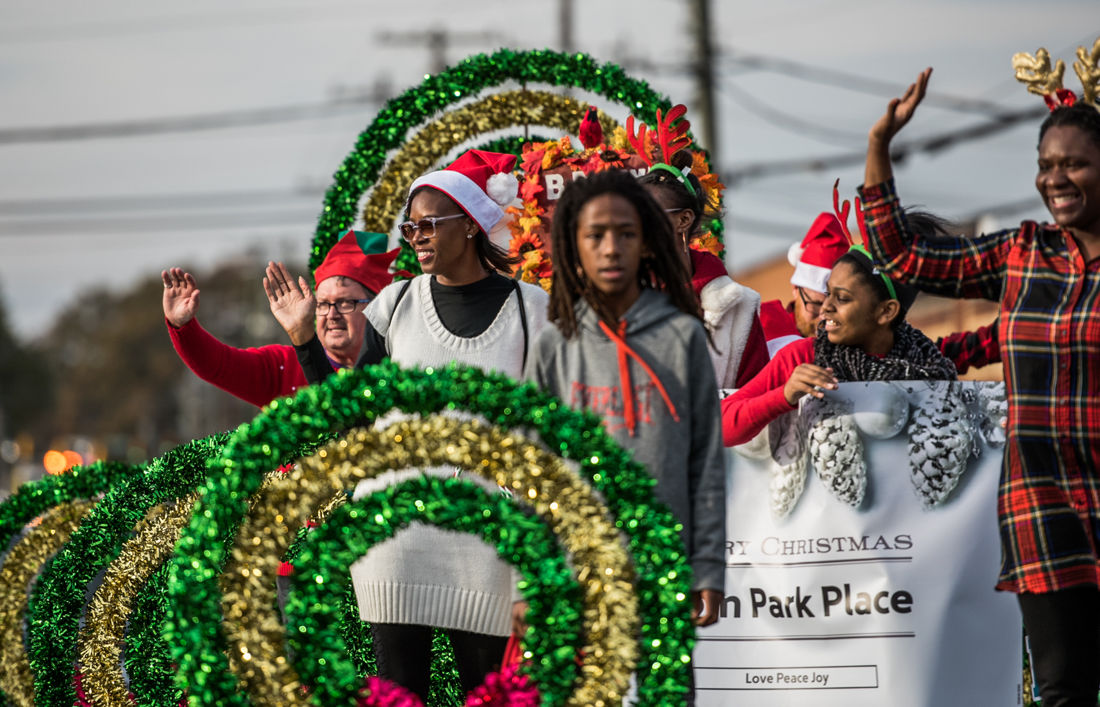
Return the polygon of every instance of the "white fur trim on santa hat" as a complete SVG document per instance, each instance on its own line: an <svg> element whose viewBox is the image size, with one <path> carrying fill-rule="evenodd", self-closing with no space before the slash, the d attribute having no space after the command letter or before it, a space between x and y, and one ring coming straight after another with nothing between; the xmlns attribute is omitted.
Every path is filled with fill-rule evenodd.
<svg viewBox="0 0 1100 707"><path fill-rule="evenodd" d="M789 247L787 257L790 265L797 266L800 261L805 250L799 243L794 243Z"/></svg>
<svg viewBox="0 0 1100 707"><path fill-rule="evenodd" d="M502 172L491 175L487 181L486 190L489 196L500 206L506 206L512 203L516 197L518 193L519 184L518 180L512 172Z"/></svg>
<svg viewBox="0 0 1100 707"><path fill-rule="evenodd" d="M814 265L804 262L798 262L795 266L795 270L790 280L793 285L813 290L823 294L827 292L827 284L831 270L832 269Z"/></svg>
<svg viewBox="0 0 1100 707"><path fill-rule="evenodd" d="M432 187L454 200L478 225L487 235L504 215L503 209L471 179L458 171L444 169L428 173L415 180L410 189L410 194L422 187Z"/></svg>

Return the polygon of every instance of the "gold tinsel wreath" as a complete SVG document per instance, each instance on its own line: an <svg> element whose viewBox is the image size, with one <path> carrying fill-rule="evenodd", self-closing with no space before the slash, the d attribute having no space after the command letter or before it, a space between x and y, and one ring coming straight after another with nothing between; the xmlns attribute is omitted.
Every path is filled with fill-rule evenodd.
<svg viewBox="0 0 1100 707"><path fill-rule="evenodd" d="M115 707L131 707L133 703L122 673L121 646L125 638L125 629L137 594L151 576L171 554L192 513L195 495L177 501L170 510L159 504L151 509L136 535L124 545L119 555L109 566L89 605L86 623L79 636L79 651L84 679L83 686L87 696L97 704Z"/></svg>
<svg viewBox="0 0 1100 707"><path fill-rule="evenodd" d="M95 501L83 500L55 506L45 514L40 524L20 539L8 554L0 571L0 685L6 696L16 704L27 707L34 705L34 683L23 640L23 626L27 605L29 585L46 561L59 551L79 525L84 515L95 505Z"/></svg>
<svg viewBox="0 0 1100 707"><path fill-rule="evenodd" d="M434 168L439 160L454 148L478 135L515 126L531 124L563 130L570 134L575 134L589 105L572 98L544 91L517 90L492 95L444 114L441 118L425 126L390 160L363 208L364 230L382 233L391 232L397 214L403 209L409 188L415 179ZM611 134L619 123L600 111L599 118L605 134Z"/></svg>
<svg viewBox="0 0 1100 707"><path fill-rule="evenodd" d="M528 501L551 527L570 555L583 591L584 656L578 686L571 698L570 705L619 705L636 661L637 600L632 587L633 572L609 513L593 490L561 460L522 437L482 423L439 416L398 422L381 431L358 429L302 461L283 479L272 479L258 494L238 534L222 577L224 626L231 664L241 684L256 705L305 705L295 672L281 651L285 630L274 611L274 576L291 537L313 508L362 480L389 470L453 465L492 480Z"/></svg>

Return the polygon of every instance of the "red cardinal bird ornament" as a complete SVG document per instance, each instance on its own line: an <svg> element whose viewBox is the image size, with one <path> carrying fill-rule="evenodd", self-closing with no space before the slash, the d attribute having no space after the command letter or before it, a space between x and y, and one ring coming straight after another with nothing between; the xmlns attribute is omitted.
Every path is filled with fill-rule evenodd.
<svg viewBox="0 0 1100 707"><path fill-rule="evenodd" d="M578 131L578 136L581 143L587 150L596 147L602 143L603 139L603 131L598 119L596 106L590 106L580 124Z"/></svg>

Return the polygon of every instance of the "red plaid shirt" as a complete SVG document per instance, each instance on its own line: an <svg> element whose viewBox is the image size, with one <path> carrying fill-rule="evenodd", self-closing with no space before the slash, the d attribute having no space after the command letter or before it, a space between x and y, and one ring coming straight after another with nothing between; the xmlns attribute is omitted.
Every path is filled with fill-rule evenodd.
<svg viewBox="0 0 1100 707"><path fill-rule="evenodd" d="M1045 593L1079 585L1100 585L1100 277L1100 257L1086 263L1071 234L1053 225L1025 222L1016 228L970 238L915 238L908 232L892 181L861 189L871 249L884 268L925 291L958 298L982 298L1000 302L1000 342L1009 406L1006 450L998 503L1003 558L997 588L1019 592Z"/></svg>

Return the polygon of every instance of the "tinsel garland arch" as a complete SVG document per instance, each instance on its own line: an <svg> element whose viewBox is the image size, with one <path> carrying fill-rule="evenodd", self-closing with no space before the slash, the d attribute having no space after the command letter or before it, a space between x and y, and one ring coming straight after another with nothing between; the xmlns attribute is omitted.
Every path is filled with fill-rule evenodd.
<svg viewBox="0 0 1100 707"><path fill-rule="evenodd" d="M248 705L225 658L228 647L218 627L222 604L217 580L228 554L230 536L246 513L247 499L259 488L261 470L285 454L298 439L313 439L336 430L371 423L378 415L393 410L423 416L446 410L465 410L505 429L531 429L546 448L578 463L580 474L602 494L619 530L625 533L636 571L635 589L642 619L638 648L641 658L638 673L642 704L662 705L681 701L688 682L690 655L694 640L689 594L690 576L679 535L679 525L667 509L653 501L654 480L604 433L596 416L574 411L530 385L517 385L510 379L469 368L405 370L390 362L359 371L342 372L321 384L302 390L296 398L276 401L259 416L233 434L207 478L191 521L170 564L169 611L166 632L182 680L187 682L193 704Z"/></svg>
<svg viewBox="0 0 1100 707"><path fill-rule="evenodd" d="M421 84L388 101L368 128L359 135L353 150L334 174L334 182L327 191L311 247L309 266L311 272L320 265L328 251L355 221L357 208L361 198L375 183L389 153L400 148L409 140L409 132L436 114L485 90L509 82L578 88L603 97L610 102L626 106L634 115L644 120L655 114L657 108L667 111L672 103L651 89L645 82L628 77L621 67L611 63L601 64L588 55L580 53L567 54L548 50L520 50L502 49L493 53L473 55L439 74L427 76ZM442 159L445 153L438 153L433 159Z"/></svg>
<svg viewBox="0 0 1100 707"><path fill-rule="evenodd" d="M233 667L250 695L268 694L263 704L290 703L295 696L275 694L277 684L294 684L287 667L270 653L277 642L278 621L272 612L271 578L292 528L336 489L353 487L355 483L391 469L450 467L463 469L509 489L532 505L560 540L583 584L584 643L581 664L582 679L572 704L595 705L621 701L634 660L637 607L631 584L633 573L606 509L591 488L557 458L525 439L473 420L457 420L445 415L395 422L381 431L354 430L303 460L286 476L272 480L255 496L224 571L222 615L242 619L226 629L231 660L247 651L251 656L243 675L239 661ZM345 684L355 675L348 663L342 677ZM342 555L344 571L356 558ZM249 598L239 605L229 597ZM338 636L319 641L326 647ZM539 636L544 643L551 637Z"/></svg>
<svg viewBox="0 0 1100 707"><path fill-rule="evenodd" d="M421 129L390 160L370 195L363 210L364 230L385 233L393 229L395 217L403 207L410 186L417 177L433 168L440 156L478 135L529 123L560 129L569 133L575 132L586 111L586 105L572 98L543 91L521 90L492 95L449 112ZM601 111L599 118L604 131L608 134L619 124Z"/></svg>
<svg viewBox="0 0 1100 707"><path fill-rule="evenodd" d="M77 466L60 475L51 475L35 481L26 483L0 505L0 547L7 548L17 534L38 517L57 507L96 498L117 484L140 472L143 467L119 462L101 462ZM6 644L4 653L0 655L0 665L11 661L27 661L22 634L18 641ZM0 688L0 703L8 703L7 697Z"/></svg>

